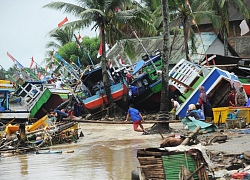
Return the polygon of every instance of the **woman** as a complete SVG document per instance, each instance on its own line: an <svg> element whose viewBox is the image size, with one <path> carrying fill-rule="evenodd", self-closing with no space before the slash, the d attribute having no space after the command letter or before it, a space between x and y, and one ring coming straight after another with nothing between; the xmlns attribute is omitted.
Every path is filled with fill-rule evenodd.
<svg viewBox="0 0 250 180"><path fill-rule="evenodd" d="M243 87L240 87L238 92L237 92L235 96L236 106L245 106L247 99L245 94L243 90Z"/></svg>
<svg viewBox="0 0 250 180"><path fill-rule="evenodd" d="M204 115L206 116L205 107L207 99L207 97L204 86L200 86L199 89L200 93L198 101L198 103Z"/></svg>

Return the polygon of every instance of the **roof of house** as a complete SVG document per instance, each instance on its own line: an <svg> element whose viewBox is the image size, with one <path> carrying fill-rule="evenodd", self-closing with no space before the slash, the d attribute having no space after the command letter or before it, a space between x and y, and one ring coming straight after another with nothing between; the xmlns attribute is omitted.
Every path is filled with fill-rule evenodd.
<svg viewBox="0 0 250 180"><path fill-rule="evenodd" d="M134 63L142 59L142 56L146 55L145 49L149 55L154 54L155 49L156 50L160 50L158 51L163 52L163 38L162 36L158 36L156 37L140 38L140 42L136 39L128 39L133 43L136 52L135 59L131 59L131 62ZM199 62L203 60L208 49L213 42L218 38L217 34L216 34L212 32L203 32L205 33L196 34L196 41L195 39L197 52L192 54L191 50L189 51L191 60L195 62ZM175 37L172 34L170 37L170 43L169 43L172 50L170 55L169 64L175 64L181 60L182 59L186 57L185 53L184 44L184 37L183 35L179 35ZM128 58L124 52L123 46L125 42L125 40L123 40L118 43L116 43L108 53L107 59L110 59L112 62L114 59L118 59L118 57L120 54L122 58L126 65L129 61ZM233 49L229 47L229 51L234 55ZM189 45L190 47L190 43L189 41Z"/></svg>
<svg viewBox="0 0 250 180"><path fill-rule="evenodd" d="M245 18L243 16L234 5L231 1L229 5L229 11L228 9L229 15L229 21L233 21L242 20ZM249 0L245 0L244 2L249 9L250 9L250 2Z"/></svg>

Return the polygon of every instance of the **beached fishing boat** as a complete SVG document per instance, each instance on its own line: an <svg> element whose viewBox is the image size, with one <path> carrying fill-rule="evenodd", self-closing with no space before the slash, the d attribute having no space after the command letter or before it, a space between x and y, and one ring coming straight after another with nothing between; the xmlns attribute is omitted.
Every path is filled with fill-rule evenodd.
<svg viewBox="0 0 250 180"><path fill-rule="evenodd" d="M0 119L3 120L15 119L18 120L24 120L29 118L30 113L27 106L23 104L19 101L10 101L11 99L11 97L15 91L13 84L9 83L11 82L7 80L0 80Z"/></svg>
<svg viewBox="0 0 250 180"><path fill-rule="evenodd" d="M133 95L131 91L130 94L129 99L129 103L133 103L138 109L148 111L159 110L160 106L161 93L162 85L161 72L160 72L162 68L162 61L160 52L156 51L156 54L152 56L148 57L144 60L141 60L136 63L135 66L134 70L132 74L134 78L133 82L132 82L128 85L132 86L136 86L138 90L138 95ZM169 84L169 89L170 93L169 94L170 98L180 94L177 88L171 84Z"/></svg>
<svg viewBox="0 0 250 180"><path fill-rule="evenodd" d="M143 60L138 61L135 65L132 75L134 79L133 80L130 84L129 103L133 103L138 109L143 110L149 111L152 110L159 108L160 96L161 89L162 87L162 83L161 78L157 71L161 69L162 67L162 63L161 56L160 54L149 57L147 57ZM136 87L137 91L135 95L132 89L134 87Z"/></svg>
<svg viewBox="0 0 250 180"><path fill-rule="evenodd" d="M104 89L104 85L102 81L102 69L101 67L97 67L93 69L91 69L85 73L82 77L82 83L87 87L84 89L85 97L81 99L82 102L86 111L90 112L88 113L93 113L98 111L108 106L109 104L108 99L106 93ZM110 84L111 95L113 100L119 107L123 109L127 108L127 97L128 93L127 84L125 80L122 76L122 74L120 74L119 79L115 80L109 72L109 77L111 85Z"/></svg>

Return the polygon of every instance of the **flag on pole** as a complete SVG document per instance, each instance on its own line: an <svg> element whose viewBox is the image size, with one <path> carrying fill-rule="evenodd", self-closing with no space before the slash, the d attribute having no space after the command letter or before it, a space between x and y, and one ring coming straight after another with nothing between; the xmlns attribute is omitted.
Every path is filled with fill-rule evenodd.
<svg viewBox="0 0 250 180"><path fill-rule="evenodd" d="M78 40L81 44L82 41L82 38L80 34L80 32L78 36Z"/></svg>
<svg viewBox="0 0 250 180"><path fill-rule="evenodd" d="M32 55L30 66L30 70L31 69L34 63L34 60Z"/></svg>
<svg viewBox="0 0 250 180"><path fill-rule="evenodd" d="M100 43L100 45L97 57L98 59L101 55L102 56L103 51L102 48L102 43ZM106 52L110 50L108 45L109 44L105 43L105 48Z"/></svg>
<svg viewBox="0 0 250 180"><path fill-rule="evenodd" d="M113 67L112 62L113 61L109 60L108 65L109 69L111 69Z"/></svg>
<svg viewBox="0 0 250 180"><path fill-rule="evenodd" d="M248 24L247 24L246 20L244 20L240 23L239 27L240 25L241 32L241 36L245 35L246 34L250 31L249 28Z"/></svg>
<svg viewBox="0 0 250 180"><path fill-rule="evenodd" d="M119 63L122 65L124 65L124 62L122 58L121 57L120 55L119 57Z"/></svg>
<svg viewBox="0 0 250 180"><path fill-rule="evenodd" d="M69 65L68 64L57 52L56 55L64 65L65 66Z"/></svg>
<svg viewBox="0 0 250 180"><path fill-rule="evenodd" d="M42 74L40 71L38 74L38 77L36 77L40 80L41 80Z"/></svg>
<svg viewBox="0 0 250 180"><path fill-rule="evenodd" d="M58 25L58 27L60 27L65 23L69 20L68 19L66 16Z"/></svg>
<svg viewBox="0 0 250 180"><path fill-rule="evenodd" d="M78 42L77 43L77 47L80 48L81 48L80 43L82 42L82 38L80 34L80 32L77 38Z"/></svg>
<svg viewBox="0 0 250 180"><path fill-rule="evenodd" d="M98 52L97 57L98 59L101 55L102 57L102 43L100 43L100 46Z"/></svg>
<svg viewBox="0 0 250 180"><path fill-rule="evenodd" d="M25 68L12 56L7 52L7 54L11 59L18 67L18 68L22 70L23 69Z"/></svg>

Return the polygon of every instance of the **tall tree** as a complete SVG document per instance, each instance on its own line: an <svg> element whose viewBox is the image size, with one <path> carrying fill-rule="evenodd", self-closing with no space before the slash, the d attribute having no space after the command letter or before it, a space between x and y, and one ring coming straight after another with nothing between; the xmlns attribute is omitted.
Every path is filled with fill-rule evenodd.
<svg viewBox="0 0 250 180"><path fill-rule="evenodd" d="M49 33L49 37L53 38L55 38L53 39L57 41L51 41L46 44L46 48L53 48L58 49L67 43L72 41L74 36L74 33L75 29L71 27L63 27L65 28L61 28L53 30Z"/></svg>
<svg viewBox="0 0 250 180"><path fill-rule="evenodd" d="M145 32L154 33L155 29L147 19L144 18L148 16L146 16L143 9L134 9L128 10L132 5L131 0L78 0L78 5L62 2L53 2L43 6L46 7L58 10L64 10L64 12L74 14L79 20L68 23L63 26L71 26L75 28L83 28L92 26L92 29L100 29L100 34L102 46L103 53L101 57L104 87L108 97L109 102L112 104L113 101L111 95L110 88L110 84L109 80L106 66L107 64L106 60L105 43L112 44L117 40L119 40L124 37L128 35L124 33L118 28L124 24L130 25L132 27L141 28Z"/></svg>
<svg viewBox="0 0 250 180"><path fill-rule="evenodd" d="M163 116L165 116L169 108L168 105L169 107L170 102L168 97L169 81L169 39L169 11L168 0L161 0L162 6L163 25L163 49L162 62L163 66L162 71L162 88L161 93L160 112L164 113L163 114ZM169 124L167 124L167 128L169 129Z"/></svg>

